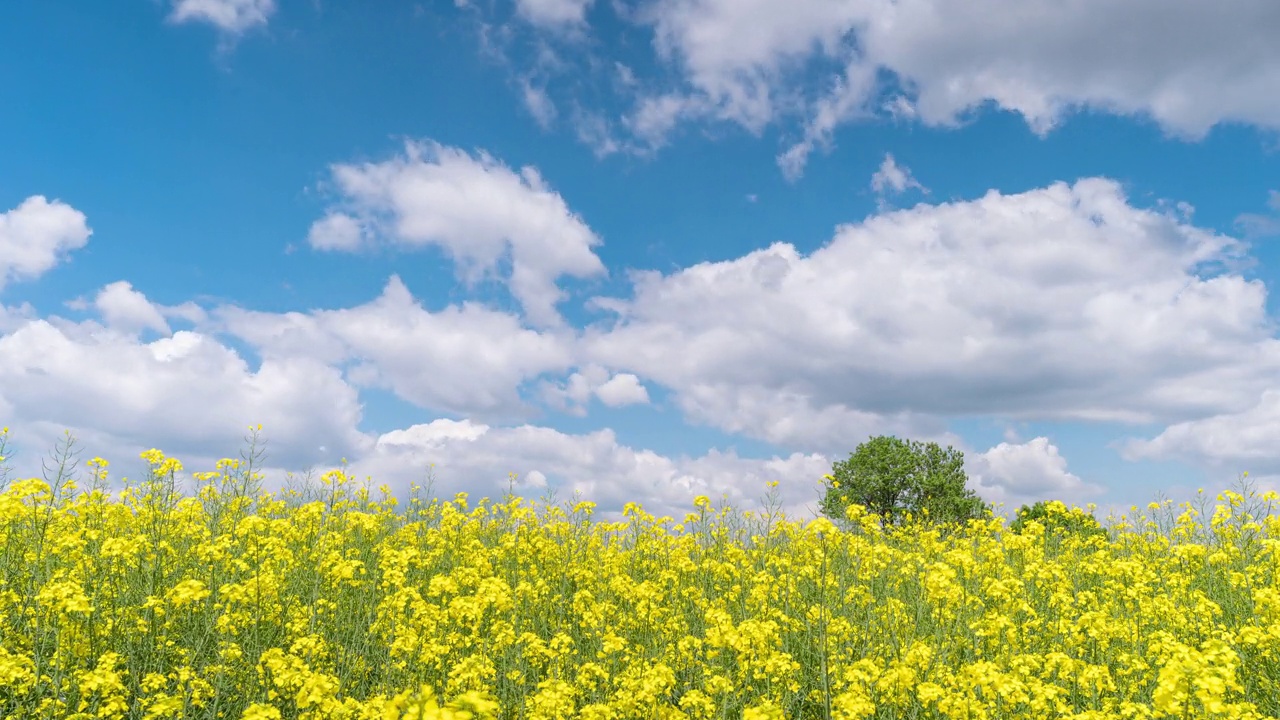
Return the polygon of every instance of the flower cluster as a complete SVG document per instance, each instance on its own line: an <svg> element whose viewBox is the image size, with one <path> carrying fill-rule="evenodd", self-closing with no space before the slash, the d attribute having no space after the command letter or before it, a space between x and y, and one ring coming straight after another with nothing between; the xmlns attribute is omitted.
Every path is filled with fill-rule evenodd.
<svg viewBox="0 0 1280 720"><path fill-rule="evenodd" d="M1280 715L1280 520L1247 511L1241 494L1225 493L1208 519L1189 505L1113 519L1109 534L1048 532L1080 514L1055 502L1011 533L1000 517L947 526L918 522L890 528L856 505L838 525L825 518L803 524L776 515L736 516L700 496L683 524L628 503L624 522L593 522L594 503L536 507L510 495L501 503L414 499L402 512L393 497L374 502L340 470L324 476L325 499L308 503L295 492L249 494L227 475L236 462L225 461L187 498L159 479L182 466L149 450L156 479L116 496L23 479L0 496L0 717L138 719L178 718L399 720L408 718L545 720L861 718L1268 718Z"/></svg>

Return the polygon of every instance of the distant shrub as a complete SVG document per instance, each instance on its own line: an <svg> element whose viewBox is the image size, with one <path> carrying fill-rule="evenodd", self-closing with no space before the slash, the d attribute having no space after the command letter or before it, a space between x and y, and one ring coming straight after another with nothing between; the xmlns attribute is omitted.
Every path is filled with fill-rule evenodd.
<svg viewBox="0 0 1280 720"><path fill-rule="evenodd" d="M1012 532L1020 534L1026 531L1028 523L1032 521L1040 523L1044 528L1046 535L1078 535L1086 538L1095 536L1108 539L1108 533L1091 514L1079 508L1067 508L1063 502L1056 501L1040 501L1030 506L1024 505L1017 510L1015 519L1009 528Z"/></svg>

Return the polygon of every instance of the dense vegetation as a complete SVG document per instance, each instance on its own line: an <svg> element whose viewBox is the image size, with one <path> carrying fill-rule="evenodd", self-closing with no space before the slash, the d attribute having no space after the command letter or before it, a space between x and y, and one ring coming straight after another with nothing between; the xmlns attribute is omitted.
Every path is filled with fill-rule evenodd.
<svg viewBox="0 0 1280 720"><path fill-rule="evenodd" d="M185 498L173 486L180 463L152 450L150 478L114 496L103 491L106 463L95 457L90 488L63 478L15 480L0 498L0 716L28 718L530 718L1259 718L1280 715L1280 601L1274 496L1224 492L1213 512L1163 503L1114 522L1107 533L1062 531L1086 522L1057 502L1021 516L1017 533L990 515L960 523L890 522L859 504L846 507L843 530L824 517L803 524L778 516L773 492L764 511L737 513L698 496L684 519L656 518L630 503L623 522L592 522L593 503L535 507L509 495L500 503L412 499L403 509L391 498L372 499L339 469L321 477L319 500L298 492L258 493L250 467L225 459Z"/></svg>

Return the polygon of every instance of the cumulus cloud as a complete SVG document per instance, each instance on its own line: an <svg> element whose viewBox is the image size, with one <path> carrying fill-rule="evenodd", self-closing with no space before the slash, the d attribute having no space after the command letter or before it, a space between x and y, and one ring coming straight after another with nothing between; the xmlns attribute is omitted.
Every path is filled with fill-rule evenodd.
<svg viewBox="0 0 1280 720"><path fill-rule="evenodd" d="M602 242L547 184L534 167L523 167L517 173L482 151L476 158L463 151L428 142L408 142L404 155L377 163L332 165L333 181L343 196L341 204L311 228L311 244L318 249L353 250L365 238L384 237L403 246L437 245L447 251L459 265L459 272L470 284L497 270L500 260L509 255L511 270L505 282L531 322L545 327L563 323L554 306L565 297L555 282L562 276L586 278L607 274L603 264L591 249Z"/></svg>
<svg viewBox="0 0 1280 720"><path fill-rule="evenodd" d="M189 490L191 472L212 470L217 459L248 452L246 428L262 423L266 455L255 465L268 491L299 482L304 472L310 475L338 466L339 457L351 460L345 469L360 483L387 484L394 495L407 500L410 484L424 485L429 465L438 481L432 490L446 499L461 491L497 499L507 487L508 472L519 476L516 492L536 495L553 488L564 501L576 491L600 505L602 519L618 519L625 502L640 502L651 512L682 517L696 494L706 494L742 509L757 506L767 481L778 480L782 507L793 516L812 516L814 487L831 462L822 456L799 454L753 460L713 450L698 457L671 457L621 444L611 429L576 435L538 426L494 427L469 419L439 419L374 436L360 432L361 408L357 391L330 362L345 352L339 341L323 342L331 332L340 335L349 324L377 324L380 319L359 308L327 315L314 324L298 313L285 314L273 328L267 315L235 318L231 323L242 330L252 327L266 345L260 367L254 371L236 352L205 333L182 331L149 344L91 321L73 323L58 318L29 320L0 338L0 410L16 428L9 448L19 450L6 464L19 477L40 476L42 454L56 447L65 429L70 430L85 458L100 455L111 461L114 479L124 472L136 481L145 469L137 453L154 446L182 460L187 469L177 475ZM634 377L615 374L593 390L602 399L636 399ZM298 342L321 340L315 357L300 357ZM209 315L226 320L230 311L222 307Z"/></svg>
<svg viewBox="0 0 1280 720"><path fill-rule="evenodd" d="M108 285L101 290L95 301L96 307L108 326L114 329L137 334L141 329L151 329L166 336L172 333L160 310L148 300L145 295L133 289L131 284L125 281L119 281Z"/></svg>
<svg viewBox="0 0 1280 720"><path fill-rule="evenodd" d="M260 422L269 428L272 440L279 444L275 459L301 464L320 460L314 448L322 444L342 453L359 454L369 443L355 428L361 413L356 391L343 381L338 370L306 357L264 361L255 372L236 352L203 333L182 331L147 344L91 321L73 323L58 319L30 321L0 337L0 406L35 446L51 445L66 427L78 435L89 434L118 447L160 447L170 453L228 452L240 447L244 428ZM101 445L95 452L106 455Z"/></svg>
<svg viewBox="0 0 1280 720"><path fill-rule="evenodd" d="M175 23L202 22L210 24L227 33L238 34L258 25L266 25L270 17L276 9L275 0L174 0L173 9L169 17L170 21Z"/></svg>
<svg viewBox="0 0 1280 720"><path fill-rule="evenodd" d="M713 450L699 457L671 457L621 444L610 429L576 436L539 426L493 427L473 419L440 419L373 437L357 430L362 414L355 380L344 380L339 365L358 362L348 375L366 374L415 404L485 408L492 398L511 400L515 385L571 359L562 338L521 329L513 317L471 306L430 313L419 307L396 277L376 301L350 309L272 314L225 306L208 311L201 332L181 331L147 344L128 334L142 326L160 325L173 310L152 303L127 283L112 284L99 293L94 305L109 319L109 327L90 321L15 319L18 328L0 337L0 410L24 429L14 439L26 451L19 459L19 475L39 471L39 452L54 447L65 427L82 440L81 447L112 460L116 474L142 467L136 453L153 446L183 460L190 472L211 469L216 460L244 449L245 428L261 422L268 442L266 464L258 464L268 490L284 487L284 473L335 467L340 456L353 460L346 469L361 482L367 477L405 499L411 483L423 484L429 463L440 480L434 492L447 498L460 491L499 498L511 471L522 479L516 490L536 494L555 488L563 500L575 491L601 504L602 518L616 518L625 502L638 501L652 512L680 516L698 493L744 508L757 506L767 481L779 480L783 508L795 517L812 515L814 487L831 462L816 453L752 459ZM648 401L637 376L585 365L580 371L586 392L569 394L614 405ZM262 357L257 369L211 333L216 330L240 337Z"/></svg>
<svg viewBox="0 0 1280 720"><path fill-rule="evenodd" d="M8 306L0 305L0 333L7 333L30 322L39 316L36 310L28 301L16 306Z"/></svg>
<svg viewBox="0 0 1280 720"><path fill-rule="evenodd" d="M618 373L596 389L595 393L602 403L610 407L619 407L632 404L647 404L649 400L647 391L635 375L628 373Z"/></svg>
<svg viewBox="0 0 1280 720"><path fill-rule="evenodd" d="M1280 389L1270 388L1262 392L1254 404L1238 412L1221 413L1209 417L1173 424L1151 439L1130 439L1120 444L1122 455L1127 459L1180 460L1218 469L1229 468L1248 470L1254 474L1280 474L1280 457L1277 453L1276 438L1280 436Z"/></svg>
<svg viewBox="0 0 1280 720"><path fill-rule="evenodd" d="M315 249L325 251L357 251L364 241L364 234L359 220L347 214L335 211L328 214L320 220L312 224L308 234L308 243Z"/></svg>
<svg viewBox="0 0 1280 720"><path fill-rule="evenodd" d="M1266 286L1233 273L1248 263L1247 245L1193 225L1181 214L1130 206L1117 182L1094 178L1010 195L992 191L982 198L897 211L838 228L831 242L806 257L784 242L730 261L702 263L673 273L636 272L631 299L597 298L591 304L619 315L614 326L588 328L582 343L587 360L670 388L688 418L753 437L823 450L823 427L852 422L873 425L884 417L919 418L993 415L1013 419L1155 422L1240 410L1272 384L1280 365L1280 346L1265 308Z"/></svg>
<svg viewBox="0 0 1280 720"><path fill-rule="evenodd" d="M92 322L75 323L55 319L30 321L0 338L0 408L17 429L10 439L10 478L40 476L42 454L56 447L65 428L78 440L79 453L108 458L116 484L122 472L137 481L145 469L137 455L154 446L185 463L177 478L190 490L191 472L212 470L217 459L248 452L246 428L262 423L265 455L256 465L267 491L301 483L302 477L336 467L340 458L351 459L345 469L359 484L388 485L394 495L407 500L410 484L424 485L430 464L435 496L449 498L460 491L497 500L508 487L508 472L519 476L515 491L536 496L552 488L563 501L576 492L600 504L601 519L619 519L625 502L641 502L648 511L682 518L696 494L706 494L742 509L756 507L768 481L779 480L782 508L794 517L812 517L814 486L831 461L814 454L752 459L713 450L698 457L670 457L620 444L611 429L575 435L540 426L494 427L470 420L440 419L371 437L355 429L362 416L356 390L342 380L339 371L319 360L278 355L266 357L255 372L234 351L203 333L180 331L168 338L145 344ZM630 381L617 375L601 387L627 388Z"/></svg>
<svg viewBox="0 0 1280 720"><path fill-rule="evenodd" d="M461 490L469 493L473 502L485 496L498 500L508 487L508 473L514 473L522 480L515 488L517 494L529 489L556 488L558 501L568 500L574 492L601 505L603 519L621 519L621 507L628 502L638 502L655 515L669 514L678 520L692 510L692 499L701 493L744 510L758 506L767 482L777 480L783 509L794 517L812 517L815 509L814 490L823 473L830 472L831 461L819 455L796 454L765 459L749 459L713 450L701 456L672 458L620 444L611 429L578 435L566 434L546 427L526 426L501 428L465 421L438 420L382 435L373 451L351 465L352 473L386 479L394 487L407 488L410 483L423 484L425 470L433 463L437 494L446 498Z"/></svg>
<svg viewBox="0 0 1280 720"><path fill-rule="evenodd" d="M266 358L313 358L332 364L355 362L348 374L360 386L384 388L417 406L442 412L499 418L522 417L530 412L518 393L521 384L542 374L563 371L573 365L571 337L558 333L541 333L521 326L518 317L470 303L431 312L422 308L397 276L393 276L378 299L370 303L347 309L280 314L252 312L230 306L216 310L217 327L254 344Z"/></svg>
<svg viewBox="0 0 1280 720"><path fill-rule="evenodd" d="M117 281L102 288L91 302L78 298L65 302L66 307L76 310L84 311L94 309L112 331L135 336L147 328L165 336L173 333L166 318L176 318L195 324L203 323L207 317L203 308L190 301L174 306L166 306L151 302L143 293L137 290L128 281Z"/></svg>
<svg viewBox="0 0 1280 720"><path fill-rule="evenodd" d="M647 404L649 399L646 389L635 374L625 373L612 374L601 365L589 364L572 374L562 383L543 381L541 388L542 400L555 408L580 417L587 415L586 405L593 396L608 407L618 407L634 404Z"/></svg>
<svg viewBox="0 0 1280 720"><path fill-rule="evenodd" d="M966 473L971 481L971 487L987 502L1004 504L1004 510L1011 514L1024 504L1031 504L1040 500L1060 500L1068 504L1082 507L1106 490L1102 486L1086 482L1067 470L1067 461L1046 437L1038 437L1024 443L1003 442L981 453L966 456Z"/></svg>
<svg viewBox="0 0 1280 720"><path fill-rule="evenodd" d="M945 422L935 416L911 411L879 412L864 410L820 398L811 393L788 388L750 383L737 384L730 382L696 382L689 386L678 385L677 404L690 422L716 427L726 432L745 435L777 445L801 450L840 455L850 453L856 445L874 436L887 434L927 441L958 443L959 438L945 431Z"/></svg>
<svg viewBox="0 0 1280 720"><path fill-rule="evenodd" d="M83 213L58 200L50 201L39 194L28 198L16 208L0 215L0 291L9 280L37 278L51 269L71 251L84 247L92 233Z"/></svg>
<svg viewBox="0 0 1280 720"><path fill-rule="evenodd" d="M664 135L680 121L715 119L734 122L754 133L783 118L800 118L802 136L777 159L785 175L797 178L814 149L828 149L838 125L883 113L933 126L955 126L986 104L1021 115L1036 133L1050 133L1070 111L1085 109L1155 120L1169 135L1196 140L1219 123L1246 123L1269 129L1280 129L1280 46L1270 41L1280 29L1280 7L1270 0L1240 0L1220 7L1190 0L1137 0L1120 4L1104 0L1064 3L1048 0L800 0L784 3L730 0L656 0L633 11L614 5L623 18L652 28L656 57L681 75L678 85L658 79L661 89L654 95L653 82L629 84L631 96L643 99L622 125L644 141L638 145L617 139L618 149L661 147ZM588 53L588 65L608 64ZM658 104L642 98L662 97Z"/></svg>

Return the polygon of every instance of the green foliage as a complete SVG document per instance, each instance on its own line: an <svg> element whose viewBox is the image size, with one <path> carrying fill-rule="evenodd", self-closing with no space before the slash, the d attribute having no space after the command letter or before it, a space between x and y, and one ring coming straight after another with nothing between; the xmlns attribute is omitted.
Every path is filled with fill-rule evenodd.
<svg viewBox="0 0 1280 720"><path fill-rule="evenodd" d="M1046 535L1060 534L1064 535L1081 535L1085 537L1098 536L1107 539L1109 534L1092 515L1078 508L1067 509L1064 503L1057 501L1040 501L1030 506L1024 505L1017 510L1015 519L1009 527L1010 531L1020 534L1025 531L1028 522L1035 521L1043 525Z"/></svg>
<svg viewBox="0 0 1280 720"><path fill-rule="evenodd" d="M945 451L935 443L923 444L880 435L860 445L847 460L834 463L831 475L826 476L826 492L820 503L821 511L830 518L843 519L848 505L858 504L879 515L887 524L900 524L908 512L918 519L926 511L929 520L937 522L963 521L984 516L987 507L976 494L966 488L967 477L963 469L963 453L948 446Z"/></svg>

